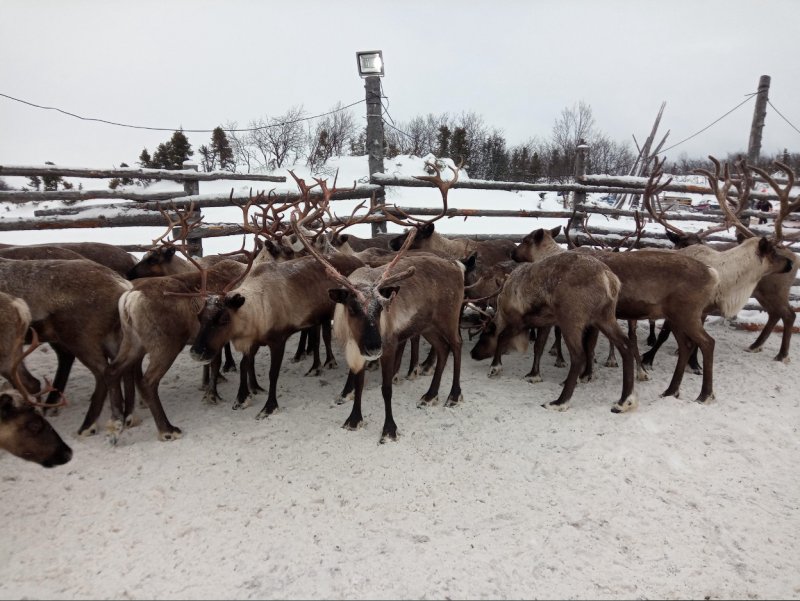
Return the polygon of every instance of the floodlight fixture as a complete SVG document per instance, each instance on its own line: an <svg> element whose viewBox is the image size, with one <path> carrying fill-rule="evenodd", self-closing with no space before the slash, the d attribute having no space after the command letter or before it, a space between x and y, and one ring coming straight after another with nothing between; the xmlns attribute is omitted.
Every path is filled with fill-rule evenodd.
<svg viewBox="0 0 800 601"><path fill-rule="evenodd" d="M361 51L356 53L359 75L363 78L370 76L375 76L382 77L384 74L384 65L381 50L372 50L370 51Z"/></svg>

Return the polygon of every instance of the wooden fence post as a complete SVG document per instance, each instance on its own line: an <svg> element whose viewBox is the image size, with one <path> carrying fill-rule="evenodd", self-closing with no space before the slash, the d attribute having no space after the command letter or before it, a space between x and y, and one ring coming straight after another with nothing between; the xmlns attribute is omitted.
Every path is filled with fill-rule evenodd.
<svg viewBox="0 0 800 601"><path fill-rule="evenodd" d="M761 75L759 82L756 101L753 116L749 139L747 159L749 164L757 164L759 159L761 147L762 133L765 123L766 111L771 77L767 75Z"/></svg>
<svg viewBox="0 0 800 601"><path fill-rule="evenodd" d="M576 149L575 164L575 182L580 184L586 175L589 146L581 139ZM575 190L573 194L572 208L585 204L586 200L586 192ZM582 220L576 216L570 220L570 231L576 231L577 227L581 224ZM566 197L564 208L567 208Z"/></svg>
<svg viewBox="0 0 800 601"><path fill-rule="evenodd" d="M367 121L366 136L366 148L368 155L368 165L370 176L374 173L384 173L384 165L383 161L384 153L384 135L382 115L380 76L366 76L365 80ZM387 232L386 221L372 223L372 236ZM382 187L375 197L375 205L385 205L385 191Z"/></svg>
<svg viewBox="0 0 800 601"><path fill-rule="evenodd" d="M188 238L186 252L195 257L203 257L202 238ZM199 195L199 180L184 180L184 190L187 195ZM183 162L183 169L198 171L198 165L188 160ZM198 208L192 213L191 222L199 221L202 217L201 210ZM172 233L174 237L179 237L182 235L180 231Z"/></svg>

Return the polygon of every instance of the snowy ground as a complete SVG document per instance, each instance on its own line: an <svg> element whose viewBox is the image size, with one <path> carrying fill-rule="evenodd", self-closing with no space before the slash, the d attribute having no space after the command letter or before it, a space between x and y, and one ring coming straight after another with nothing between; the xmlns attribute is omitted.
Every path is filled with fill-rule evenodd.
<svg viewBox="0 0 800 601"><path fill-rule="evenodd" d="M75 434L87 407L91 383L87 370L76 365L68 392L73 404L51 421L75 451L70 464L49 470L6 454L0 455L0 493L7 509L0 547L0 598L120 599L365 598L800 598L800 481L797 477L800 412L797 369L772 360L780 340L774 334L761 355L742 352L755 336L717 320L708 330L716 338L715 401L705 407L692 402L700 387L699 376L685 375L682 399L660 398L674 363L670 342L657 358L653 381L637 384L641 405L632 414L614 415L608 410L619 394L621 371L598 366L595 381L579 385L568 412L549 412L538 405L557 396L565 371L544 360L544 384L530 385L520 378L529 370L529 355L507 355L501 379L487 379L488 362L473 362L464 343L463 404L455 408L414 408L428 381L403 382L395 391L395 416L401 435L397 443L377 444L384 415L377 374L368 374L364 428L354 432L340 428L351 408L332 404L346 373L343 365L319 378L303 378L307 365L286 362L279 385L280 411L263 422L254 419L265 397L243 412L230 411L236 382L222 383L223 405L205 406L198 391L200 368L184 352L161 384L161 395L171 421L185 430L182 440L159 443L149 412L139 409L145 423L125 432L118 446L110 447L102 435L80 440ZM38 348L28 362L35 375L52 373L54 353ZM267 383L267 349L256 359L262 384ZM451 371L445 370L443 393L449 388Z"/></svg>

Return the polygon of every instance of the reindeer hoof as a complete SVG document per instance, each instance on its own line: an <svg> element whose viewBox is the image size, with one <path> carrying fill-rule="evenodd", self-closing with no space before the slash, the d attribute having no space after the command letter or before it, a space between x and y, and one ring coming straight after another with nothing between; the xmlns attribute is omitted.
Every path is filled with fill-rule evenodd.
<svg viewBox="0 0 800 601"><path fill-rule="evenodd" d="M294 356L291 361L292 363L296 363L300 362L306 358L308 356L304 353L299 353Z"/></svg>
<svg viewBox="0 0 800 601"><path fill-rule="evenodd" d="M622 413L634 410L638 407L639 403L637 396L634 394L630 394L625 400L620 403L617 403L612 406L611 411L613 413Z"/></svg>
<svg viewBox="0 0 800 601"><path fill-rule="evenodd" d="M434 366L430 365L432 366L422 366L419 370L419 375L423 376L427 376L432 374L434 370Z"/></svg>
<svg viewBox="0 0 800 601"><path fill-rule="evenodd" d="M323 374L321 367L314 367L312 366L305 375L305 377L317 377Z"/></svg>
<svg viewBox="0 0 800 601"><path fill-rule="evenodd" d="M543 377L539 374L534 374L530 373L525 375L523 379L528 382L532 384L539 383L543 382Z"/></svg>
<svg viewBox="0 0 800 601"><path fill-rule="evenodd" d="M397 435L396 431L394 432L384 432L379 440L380 444L384 444L389 441L393 442L397 442Z"/></svg>
<svg viewBox="0 0 800 601"><path fill-rule="evenodd" d="M763 347L751 347L753 346L743 349L747 352L753 353L757 353L761 352Z"/></svg>
<svg viewBox="0 0 800 601"><path fill-rule="evenodd" d="M138 426L142 424L142 420L137 414L132 414L125 417L125 427L127 428L134 427Z"/></svg>
<svg viewBox="0 0 800 601"><path fill-rule="evenodd" d="M567 411L569 407L569 403L567 402L560 404L558 404L554 401L549 403L545 403L541 405L544 408L550 410L562 412Z"/></svg>
<svg viewBox="0 0 800 601"><path fill-rule="evenodd" d="M679 398L680 396L680 390L678 389L673 391L668 389L663 392L660 396L661 397L673 396L675 398Z"/></svg>
<svg viewBox="0 0 800 601"><path fill-rule="evenodd" d="M220 382L227 382L228 380L222 373L218 373L217 376L217 381Z"/></svg>
<svg viewBox="0 0 800 601"><path fill-rule="evenodd" d="M563 360L557 360L554 365L556 367L557 367L561 368L566 367L566 362Z"/></svg>
<svg viewBox="0 0 800 601"><path fill-rule="evenodd" d="M106 440L110 446L116 446L119 440L120 435L124 429L123 421L118 419L113 419L108 421L106 428Z"/></svg>
<svg viewBox="0 0 800 601"><path fill-rule="evenodd" d="M159 440L164 441L173 441L182 438L182 431L178 428L173 428L171 431L159 432Z"/></svg>
<svg viewBox="0 0 800 601"><path fill-rule="evenodd" d="M457 397L453 396L449 396L445 403L444 407L452 407L456 405L457 405L463 401L463 394L459 394Z"/></svg>
<svg viewBox="0 0 800 601"><path fill-rule="evenodd" d="M401 377L397 374L395 374L392 379L392 384L395 385L399 385L401 382Z"/></svg>
<svg viewBox="0 0 800 601"><path fill-rule="evenodd" d="M240 401L238 399L232 406L232 410L241 410L250 407L252 404L252 395L248 395L245 399Z"/></svg>
<svg viewBox="0 0 800 601"><path fill-rule="evenodd" d="M640 381L649 381L650 379L648 372L643 369L639 369L637 372L637 380Z"/></svg>
<svg viewBox="0 0 800 601"><path fill-rule="evenodd" d="M502 373L503 369L502 365L497 365L499 366L492 366L489 371L488 376L489 378L493 378L497 377Z"/></svg>
<svg viewBox="0 0 800 601"><path fill-rule="evenodd" d="M591 381L593 376L593 374L588 374L584 375L581 375L578 380L582 383L586 383Z"/></svg>
<svg viewBox="0 0 800 601"><path fill-rule="evenodd" d="M343 424L342 428L347 430L354 431L358 430L363 424L363 419L354 419L350 418Z"/></svg>
<svg viewBox="0 0 800 601"><path fill-rule="evenodd" d="M708 404L715 400L715 396L714 393L711 393L707 395L700 395L696 400L697 403L704 404Z"/></svg>
<svg viewBox="0 0 800 601"><path fill-rule="evenodd" d="M327 369L334 369L338 368L338 364L336 360L334 359L330 359L325 362L324 367Z"/></svg>
<svg viewBox="0 0 800 601"><path fill-rule="evenodd" d="M773 359L776 361L781 362L785 364L789 364L791 362L789 357L787 356L778 355Z"/></svg>
<svg viewBox="0 0 800 601"><path fill-rule="evenodd" d="M610 360L612 359L605 361L605 367L612 368L618 368L618 362L615 360Z"/></svg>
<svg viewBox="0 0 800 601"><path fill-rule="evenodd" d="M83 430L79 430L78 433L79 436L84 437L92 436L97 434L97 428L96 424L92 424L92 425Z"/></svg>
<svg viewBox="0 0 800 601"><path fill-rule="evenodd" d="M211 392L207 391L204 395L202 400L204 404L213 405L217 405L221 399L218 395Z"/></svg>
<svg viewBox="0 0 800 601"><path fill-rule="evenodd" d="M433 396L429 398L425 395L423 395L418 402L417 405L418 408L423 408L429 406L435 405L438 401L438 396Z"/></svg>
<svg viewBox="0 0 800 601"><path fill-rule="evenodd" d="M237 366L234 364L229 364L224 366L223 365L222 372L228 373L231 372L237 372Z"/></svg>

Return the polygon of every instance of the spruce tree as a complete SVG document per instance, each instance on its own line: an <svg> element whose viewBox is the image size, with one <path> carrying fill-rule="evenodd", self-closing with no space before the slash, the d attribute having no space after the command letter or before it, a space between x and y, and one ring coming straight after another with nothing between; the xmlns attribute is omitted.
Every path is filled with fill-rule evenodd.
<svg viewBox="0 0 800 601"><path fill-rule="evenodd" d="M469 151L466 128L458 127L453 132L452 139L450 143L450 157L457 163L462 163L467 164L469 161Z"/></svg>
<svg viewBox="0 0 800 601"><path fill-rule="evenodd" d="M167 169L172 169L179 170L183 168L184 161L188 160L194 153L188 140L181 129L173 133L172 137L167 146L168 150L167 156L168 158L168 165Z"/></svg>
<svg viewBox="0 0 800 601"><path fill-rule="evenodd" d="M149 153L145 147L139 156L139 165L143 168L152 168L152 159Z"/></svg>
<svg viewBox="0 0 800 601"><path fill-rule="evenodd" d="M42 183L41 179L38 176L34 175L29 177L29 184L35 191L39 191L41 187Z"/></svg>
<svg viewBox="0 0 800 601"><path fill-rule="evenodd" d="M212 131L211 150L215 160L215 166L222 170L233 170L235 165L233 152L228 139L224 131L221 127L217 127Z"/></svg>
<svg viewBox="0 0 800 601"><path fill-rule="evenodd" d="M442 125L438 128L437 141L438 146L436 156L441 157L449 156L450 150L450 145L451 131L447 125Z"/></svg>
<svg viewBox="0 0 800 601"><path fill-rule="evenodd" d="M43 175L42 179L44 191L55 191L58 189L58 185L62 180L61 176L49 175ZM54 165L54 163L46 160L45 165Z"/></svg>

